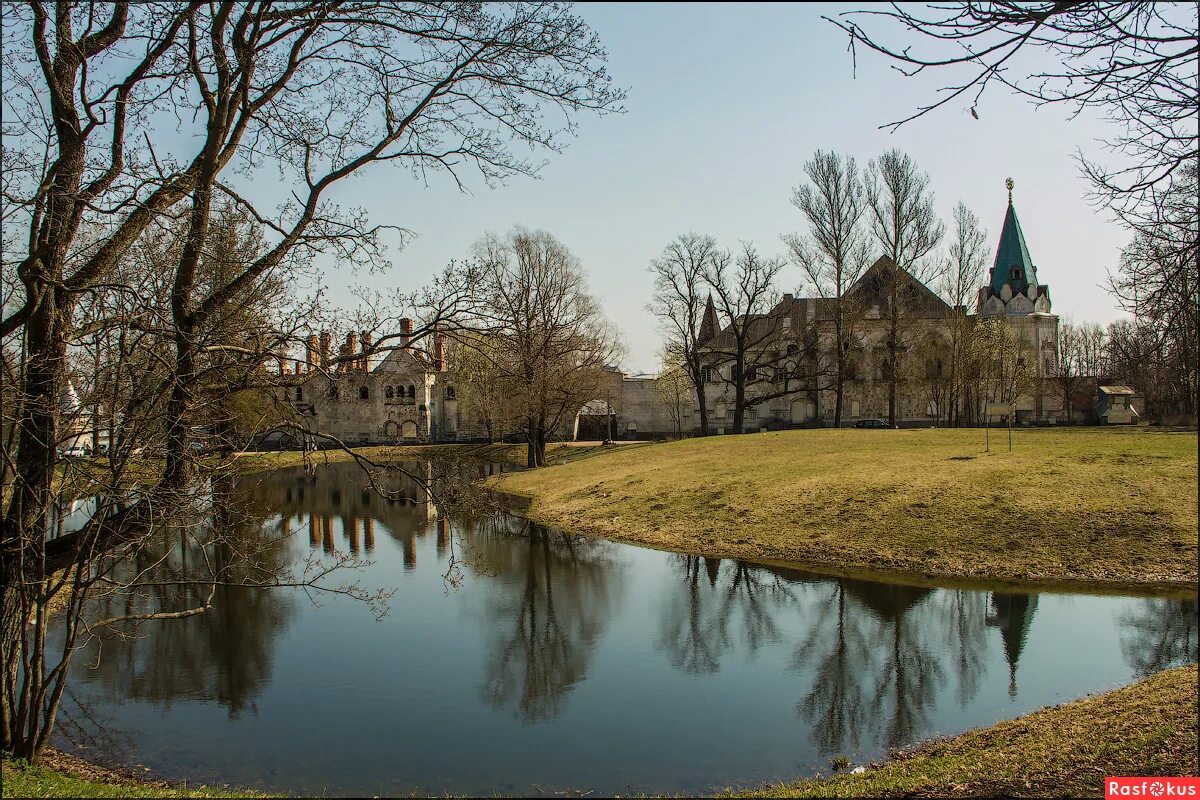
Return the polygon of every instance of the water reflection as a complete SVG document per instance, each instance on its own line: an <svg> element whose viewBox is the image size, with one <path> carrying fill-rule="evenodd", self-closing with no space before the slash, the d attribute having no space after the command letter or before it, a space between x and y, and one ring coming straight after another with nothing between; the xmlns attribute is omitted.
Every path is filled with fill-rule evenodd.
<svg viewBox="0 0 1200 800"><path fill-rule="evenodd" d="M424 487L444 480L435 467L416 463L407 475L378 476L379 495L352 465L330 466L311 476L297 470L215 487L209 524L232 529L226 550L201 548L188 535L165 540L119 568L164 578L141 593L103 598L94 613L104 617L200 605L210 587L172 583L196 570L251 578L317 560L359 555L374 562L360 571L376 584L400 588L383 622L340 597L316 606L301 593L219 585L207 614L169 622L121 627L75 659L72 685L82 707L112 720L136 745L127 756L170 776L236 783L287 792L403 794L410 790L534 793L550 783L605 792L684 792L784 778L843 753L867 759L934 734L950 734L1113 686L1198 657L1196 601L956 590L903 586L716 559L670 554L555 532L502 513L445 514ZM318 735L352 728L379 732L368 739ZM219 706L220 721L200 713L208 705ZM468 765L451 757L466 748L473 754ZM457 564L462 576L449 584L444 577ZM153 717L138 713L139 703L157 710Z"/></svg>
<svg viewBox="0 0 1200 800"><path fill-rule="evenodd" d="M476 574L494 580L498 585L491 602L486 606L487 652L481 695L494 708L512 707L522 720L533 722L556 717L571 690L585 678L595 646L615 610L624 572L611 557L612 543L555 532L517 517L500 516L480 524L473 538L473 568Z"/></svg>

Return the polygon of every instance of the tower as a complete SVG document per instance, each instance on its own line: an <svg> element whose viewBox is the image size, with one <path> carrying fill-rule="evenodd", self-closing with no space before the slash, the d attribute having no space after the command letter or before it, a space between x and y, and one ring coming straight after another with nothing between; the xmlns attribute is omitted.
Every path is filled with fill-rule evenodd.
<svg viewBox="0 0 1200 800"><path fill-rule="evenodd" d="M1032 313L1051 313L1051 306L1048 286L1039 284L1036 266L1032 260L1012 199L1013 180L1009 177L1006 181L1008 192L1008 203L994 262L989 272L988 285L980 289L978 300L978 311L983 316L1023 316Z"/></svg>

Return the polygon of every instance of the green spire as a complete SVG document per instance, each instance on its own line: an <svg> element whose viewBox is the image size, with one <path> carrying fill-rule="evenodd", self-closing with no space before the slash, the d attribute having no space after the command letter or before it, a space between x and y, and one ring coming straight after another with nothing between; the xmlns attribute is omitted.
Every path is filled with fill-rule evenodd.
<svg viewBox="0 0 1200 800"><path fill-rule="evenodd" d="M1012 184L1011 179L1007 183L1009 191L1009 201L998 248L991 275L991 288L994 294L999 295L1005 284L1009 285L1013 293L1026 293L1029 285L1037 285L1037 275L1021 230L1012 201Z"/></svg>

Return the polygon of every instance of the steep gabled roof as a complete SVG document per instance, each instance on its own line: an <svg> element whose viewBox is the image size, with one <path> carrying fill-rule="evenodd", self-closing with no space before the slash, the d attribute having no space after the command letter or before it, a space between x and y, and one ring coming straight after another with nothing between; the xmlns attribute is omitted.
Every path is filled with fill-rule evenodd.
<svg viewBox="0 0 1200 800"><path fill-rule="evenodd" d="M720 328L711 292L708 297L704 313L702 319L697 340L698 344L703 344L713 338L720 329Z"/></svg>
<svg viewBox="0 0 1200 800"><path fill-rule="evenodd" d="M951 308L945 301L909 272L898 268L890 257L885 255L877 259L846 292L846 297L867 306L878 305L883 312L890 290L890 281L902 280L908 285L900 290L907 291L911 299L905 315L925 318L941 318L951 314Z"/></svg>
<svg viewBox="0 0 1200 800"><path fill-rule="evenodd" d="M1029 284L1037 285L1036 269L1032 261L1013 205L1010 198L991 275L990 285L994 294L999 295L1006 283L1010 286L1014 294L1026 294Z"/></svg>

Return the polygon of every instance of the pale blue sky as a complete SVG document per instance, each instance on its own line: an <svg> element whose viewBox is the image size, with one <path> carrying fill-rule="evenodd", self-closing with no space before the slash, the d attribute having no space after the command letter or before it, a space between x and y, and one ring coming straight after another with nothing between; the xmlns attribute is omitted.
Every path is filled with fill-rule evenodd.
<svg viewBox="0 0 1200 800"><path fill-rule="evenodd" d="M629 89L626 114L583 118L578 137L562 155L552 156L538 180L519 178L495 190L474 179L469 194L460 193L448 179L435 177L428 188L387 167L375 168L340 191L340 201L366 207L375 222L404 226L418 235L406 248L392 252L393 269L368 281L377 286L417 287L486 232L505 232L515 225L549 230L583 260L593 291L623 334L629 353L621 367L633 372L657 370L657 325L644 307L652 286L646 266L675 235L690 230L714 235L727 248L749 239L765 254L783 254L781 234L801 228L799 214L788 201L803 164L816 149L837 149L865 162L892 146L907 151L930 176L940 212L946 220L960 198L982 218L993 254L1006 205L1005 177L1015 179L1014 201L1041 281L1049 284L1055 313L1082 321L1110 322L1119 315L1103 286L1107 270L1115 267L1127 234L1085 201L1087 186L1071 156L1078 149L1098 155L1105 125L1087 117L1068 121L1067 108L1036 108L1000 88L988 91L975 121L962 105L947 107L892 133L877 128L927 102L936 83L903 78L882 59L860 51L855 79L844 35L820 17L849 7L810 5L663 5L583 4L577 11L595 28L609 52L609 69L617 84ZM365 280L328 275L335 301L349 303L348 284ZM799 284L799 272L790 267L778 288L793 292Z"/></svg>

